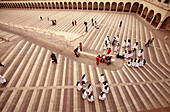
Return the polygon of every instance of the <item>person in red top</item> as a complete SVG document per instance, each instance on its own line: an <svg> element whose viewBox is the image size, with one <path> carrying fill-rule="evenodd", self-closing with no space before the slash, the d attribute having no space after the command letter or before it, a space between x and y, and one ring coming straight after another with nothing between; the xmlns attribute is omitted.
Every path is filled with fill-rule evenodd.
<svg viewBox="0 0 170 112"><path fill-rule="evenodd" d="M77 22L76 21L75 19L75 26Z"/></svg>
<svg viewBox="0 0 170 112"><path fill-rule="evenodd" d="M109 48L107 54L110 54L111 50L111 48Z"/></svg>
<svg viewBox="0 0 170 112"><path fill-rule="evenodd" d="M100 56L99 54L96 58L96 65L99 65L100 57Z"/></svg>

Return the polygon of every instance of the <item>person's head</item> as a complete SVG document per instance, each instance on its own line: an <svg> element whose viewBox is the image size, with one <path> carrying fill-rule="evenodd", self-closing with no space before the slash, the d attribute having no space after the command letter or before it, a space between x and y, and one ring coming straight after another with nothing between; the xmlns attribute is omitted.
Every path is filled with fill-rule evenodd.
<svg viewBox="0 0 170 112"><path fill-rule="evenodd" d="M123 41L126 42L126 40Z"/></svg>
<svg viewBox="0 0 170 112"><path fill-rule="evenodd" d="M85 89L83 89L82 91L83 95L85 93Z"/></svg>
<svg viewBox="0 0 170 112"><path fill-rule="evenodd" d="M102 97L104 93L105 92L101 92L100 95Z"/></svg>
<svg viewBox="0 0 170 112"><path fill-rule="evenodd" d="M136 45L138 45L138 42L136 42Z"/></svg>
<svg viewBox="0 0 170 112"><path fill-rule="evenodd" d="M119 46L119 43L116 45Z"/></svg>
<svg viewBox="0 0 170 112"><path fill-rule="evenodd" d="M127 53L127 50L125 50L125 53Z"/></svg>
<svg viewBox="0 0 170 112"><path fill-rule="evenodd" d="M92 95L92 93L87 97L90 99Z"/></svg>
<svg viewBox="0 0 170 112"><path fill-rule="evenodd" d="M143 51L143 49L141 49L141 54Z"/></svg>
<svg viewBox="0 0 170 112"><path fill-rule="evenodd" d="M101 76L104 76L104 74L101 74Z"/></svg>
<svg viewBox="0 0 170 112"><path fill-rule="evenodd" d="M138 60L135 58L134 62L136 62Z"/></svg>
<svg viewBox="0 0 170 112"><path fill-rule="evenodd" d="M129 42L132 40L128 39L128 43Z"/></svg>
<svg viewBox="0 0 170 112"><path fill-rule="evenodd" d="M108 82L109 81L104 81L103 83L105 86Z"/></svg>
<svg viewBox="0 0 170 112"><path fill-rule="evenodd" d="M131 62L133 62L133 58L131 58Z"/></svg>
<svg viewBox="0 0 170 112"><path fill-rule="evenodd" d="M107 84L104 88L105 88L105 91L108 87L108 86Z"/></svg>
<svg viewBox="0 0 170 112"><path fill-rule="evenodd" d="M140 63L140 59L138 59L138 63Z"/></svg>

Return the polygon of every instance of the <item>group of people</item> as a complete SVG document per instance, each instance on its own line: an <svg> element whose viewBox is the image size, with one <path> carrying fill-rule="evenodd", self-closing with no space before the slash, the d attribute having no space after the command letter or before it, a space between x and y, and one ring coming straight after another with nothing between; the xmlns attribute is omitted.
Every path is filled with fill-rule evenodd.
<svg viewBox="0 0 170 112"><path fill-rule="evenodd" d="M50 20L52 23L52 25L56 25L56 19L54 20ZM40 20L43 20L43 18L44 17L40 16ZM48 22L49 21L49 17L47 17Z"/></svg>
<svg viewBox="0 0 170 112"><path fill-rule="evenodd" d="M128 62L127 64L130 68L130 66L138 68L136 67L142 67L146 64L146 60L144 59L142 60L138 59L134 58L136 59L131 58Z"/></svg>
<svg viewBox="0 0 170 112"><path fill-rule="evenodd" d="M77 23L76 19L74 22L72 19L72 24L73 26L77 24Z"/></svg>
<svg viewBox="0 0 170 112"><path fill-rule="evenodd" d="M96 58L96 65L99 65L99 61L101 63L105 63L106 61L107 65L110 65L111 64L111 60L112 56L107 56L104 54L100 56L99 54Z"/></svg>
<svg viewBox="0 0 170 112"><path fill-rule="evenodd" d="M4 84L2 85L6 84L6 80L1 74L0 77L0 83ZM0 66L4 67L4 66L0 61Z"/></svg>
<svg viewBox="0 0 170 112"><path fill-rule="evenodd" d="M90 84L87 85L87 81L85 73L82 77L82 81L80 84L79 80L76 85L77 86L77 90L80 91L82 91L82 98L84 99L88 98L89 103L90 102L93 102L94 101L94 97L92 91L93 93L92 85ZM100 76L99 81L102 85L103 83L102 87L102 91L99 96L99 100L104 101L106 97L106 95L109 91L109 90L108 82L106 81L104 81L104 74L101 74L101 78Z"/></svg>

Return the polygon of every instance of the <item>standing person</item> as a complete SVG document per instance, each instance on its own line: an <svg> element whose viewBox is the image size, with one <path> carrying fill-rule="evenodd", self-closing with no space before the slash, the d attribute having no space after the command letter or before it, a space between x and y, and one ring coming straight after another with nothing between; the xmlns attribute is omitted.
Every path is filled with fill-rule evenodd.
<svg viewBox="0 0 170 112"><path fill-rule="evenodd" d="M3 66L4 68L4 66L0 61L0 66Z"/></svg>
<svg viewBox="0 0 170 112"><path fill-rule="evenodd" d="M138 43L137 41L132 48L135 49L137 49Z"/></svg>
<svg viewBox="0 0 170 112"><path fill-rule="evenodd" d="M143 49L141 49L140 51L139 49L138 56L139 57L141 57L143 52Z"/></svg>
<svg viewBox="0 0 170 112"><path fill-rule="evenodd" d="M101 92L99 96L99 100L104 101L106 97L105 93L103 92Z"/></svg>
<svg viewBox="0 0 170 112"><path fill-rule="evenodd" d="M128 62L128 66L131 66L133 61L132 57Z"/></svg>
<svg viewBox="0 0 170 112"><path fill-rule="evenodd" d="M76 87L77 85L77 90L79 90L79 92L82 88L82 87L79 81L78 80Z"/></svg>
<svg viewBox="0 0 170 112"><path fill-rule="evenodd" d="M87 26L87 22L84 22L84 25Z"/></svg>
<svg viewBox="0 0 170 112"><path fill-rule="evenodd" d="M83 85L87 83L86 77L85 73L82 77L82 83Z"/></svg>
<svg viewBox="0 0 170 112"><path fill-rule="evenodd" d="M93 19L92 17L91 22L92 22L92 26L94 26Z"/></svg>
<svg viewBox="0 0 170 112"><path fill-rule="evenodd" d="M97 24L96 17L95 19L95 24Z"/></svg>
<svg viewBox="0 0 170 112"><path fill-rule="evenodd" d="M107 54L110 54L111 50L111 48L109 48Z"/></svg>
<svg viewBox="0 0 170 112"><path fill-rule="evenodd" d="M126 47L129 47L130 45L131 40L129 38L126 44Z"/></svg>
<svg viewBox="0 0 170 112"><path fill-rule="evenodd" d="M90 95L92 91L93 91L90 83L87 88L87 91Z"/></svg>
<svg viewBox="0 0 170 112"><path fill-rule="evenodd" d="M137 60L136 57L132 63L133 68L136 64Z"/></svg>
<svg viewBox="0 0 170 112"><path fill-rule="evenodd" d="M87 95L87 94L84 88L82 91L82 98L85 99L86 99Z"/></svg>
<svg viewBox="0 0 170 112"><path fill-rule="evenodd" d="M6 79L2 76L0 74L0 83L5 84L6 83Z"/></svg>
<svg viewBox="0 0 170 112"><path fill-rule="evenodd" d="M100 79L99 77L99 82L102 83L104 82L104 74L101 74Z"/></svg>
<svg viewBox="0 0 170 112"><path fill-rule="evenodd" d="M99 65L100 57L100 56L99 54L96 58L96 65Z"/></svg>
<svg viewBox="0 0 170 112"><path fill-rule="evenodd" d="M119 43L118 43L115 48L114 51L117 52L119 48Z"/></svg>
<svg viewBox="0 0 170 112"><path fill-rule="evenodd" d="M151 40L149 39L147 43L146 42L145 47L148 46L149 46Z"/></svg>
<svg viewBox="0 0 170 112"><path fill-rule="evenodd" d="M57 60L55 54L53 52L51 55L52 63L54 63L54 61L57 65Z"/></svg>
<svg viewBox="0 0 170 112"><path fill-rule="evenodd" d="M85 32L88 32L88 27L86 26Z"/></svg>
<svg viewBox="0 0 170 112"><path fill-rule="evenodd" d="M77 53L78 52L78 48L74 49L74 52L77 58L79 57Z"/></svg>
<svg viewBox="0 0 170 112"><path fill-rule="evenodd" d="M122 48L126 47L126 40L124 40L122 47L124 47Z"/></svg>
<svg viewBox="0 0 170 112"><path fill-rule="evenodd" d="M48 22L49 21L49 17L47 17Z"/></svg>
<svg viewBox="0 0 170 112"><path fill-rule="evenodd" d="M117 35L116 40L117 43L119 40L119 35Z"/></svg>
<svg viewBox="0 0 170 112"><path fill-rule="evenodd" d="M141 61L140 62L139 66L144 67L142 66L146 64L146 60L144 59Z"/></svg>
<svg viewBox="0 0 170 112"><path fill-rule="evenodd" d="M122 23L122 22L121 20L119 27L121 27Z"/></svg>
<svg viewBox="0 0 170 112"><path fill-rule="evenodd" d="M94 100L93 94L91 93L88 97L88 101L91 102L95 101Z"/></svg>
<svg viewBox="0 0 170 112"><path fill-rule="evenodd" d="M72 25L74 26L74 21L72 21Z"/></svg>
<svg viewBox="0 0 170 112"><path fill-rule="evenodd" d="M75 24L76 26L77 22L75 19Z"/></svg>
<svg viewBox="0 0 170 112"><path fill-rule="evenodd" d="M41 15L40 17L41 21L43 19Z"/></svg>
<svg viewBox="0 0 170 112"><path fill-rule="evenodd" d="M138 68L140 64L140 59L138 59L138 61L136 63L135 67Z"/></svg>
<svg viewBox="0 0 170 112"><path fill-rule="evenodd" d="M109 86L107 85L102 89L102 93L103 92L107 94L109 91Z"/></svg>

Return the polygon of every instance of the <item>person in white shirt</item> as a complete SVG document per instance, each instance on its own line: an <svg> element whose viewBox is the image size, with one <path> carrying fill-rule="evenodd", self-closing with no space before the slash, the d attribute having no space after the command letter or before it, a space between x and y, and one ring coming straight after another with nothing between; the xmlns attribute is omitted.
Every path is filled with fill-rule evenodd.
<svg viewBox="0 0 170 112"><path fill-rule="evenodd" d="M126 47L129 47L130 45L130 40L129 38L126 44Z"/></svg>
<svg viewBox="0 0 170 112"><path fill-rule="evenodd" d="M141 49L140 51L139 49L138 56L139 57L141 57L143 52L143 49Z"/></svg>
<svg viewBox="0 0 170 112"><path fill-rule="evenodd" d="M87 94L84 88L82 91L82 98L85 99L86 99L87 95Z"/></svg>
<svg viewBox="0 0 170 112"><path fill-rule="evenodd" d="M105 93L103 92L101 92L99 96L99 100L104 101L106 97Z"/></svg>
<svg viewBox="0 0 170 112"><path fill-rule="evenodd" d="M92 89L91 84L89 84L87 88L87 92L90 94L93 90Z"/></svg>
<svg viewBox="0 0 170 112"><path fill-rule="evenodd" d="M124 57L127 58L128 58L128 54L126 49L123 53Z"/></svg>
<svg viewBox="0 0 170 112"><path fill-rule="evenodd" d="M135 49L137 49L138 43L137 41L132 48Z"/></svg>
<svg viewBox="0 0 170 112"><path fill-rule="evenodd" d="M102 87L103 88L108 85L108 81L104 81Z"/></svg>
<svg viewBox="0 0 170 112"><path fill-rule="evenodd" d="M107 48L107 49L111 48L111 45L109 41Z"/></svg>
<svg viewBox="0 0 170 112"><path fill-rule="evenodd" d="M114 51L117 52L119 48L119 43L118 43L115 48Z"/></svg>
<svg viewBox="0 0 170 112"><path fill-rule="evenodd" d="M132 57L128 62L128 66L131 66L133 61Z"/></svg>
<svg viewBox="0 0 170 112"><path fill-rule="evenodd" d="M104 74L101 74L101 75L99 79L100 83L103 83L104 81Z"/></svg>
<svg viewBox="0 0 170 112"><path fill-rule="evenodd" d="M103 89L102 87L102 92L106 93L106 95L109 91L109 86L107 84Z"/></svg>
<svg viewBox="0 0 170 112"><path fill-rule="evenodd" d="M85 74L82 76L82 83L83 85L87 83L87 82Z"/></svg>
<svg viewBox="0 0 170 112"><path fill-rule="evenodd" d="M138 61L136 63L135 67L138 68L140 63L140 59L138 59Z"/></svg>
<svg viewBox="0 0 170 112"><path fill-rule="evenodd" d="M136 64L137 60L138 59L135 59L132 63L133 68Z"/></svg>
<svg viewBox="0 0 170 112"><path fill-rule="evenodd" d="M109 40L109 36L106 36L105 41L108 41Z"/></svg>
<svg viewBox="0 0 170 112"><path fill-rule="evenodd" d="M82 87L79 81L77 83L77 90L79 90L79 92L82 88Z"/></svg>
<svg viewBox="0 0 170 112"><path fill-rule="evenodd" d="M1 75L0 76L0 83L5 84L6 83L6 79Z"/></svg>
<svg viewBox="0 0 170 112"><path fill-rule="evenodd" d="M125 39L122 45L123 48L126 47L126 41Z"/></svg>
<svg viewBox="0 0 170 112"><path fill-rule="evenodd" d="M144 59L141 61L140 62L139 66L142 67L144 67L142 66L146 64L146 60Z"/></svg>
<svg viewBox="0 0 170 112"><path fill-rule="evenodd" d="M117 43L119 40L119 35L117 35L116 40Z"/></svg>
<svg viewBox="0 0 170 112"><path fill-rule="evenodd" d="M94 100L93 94L91 93L88 97L88 101L91 102L95 101Z"/></svg>
<svg viewBox="0 0 170 112"><path fill-rule="evenodd" d="M106 49L107 48L105 42L103 48L105 51Z"/></svg>

